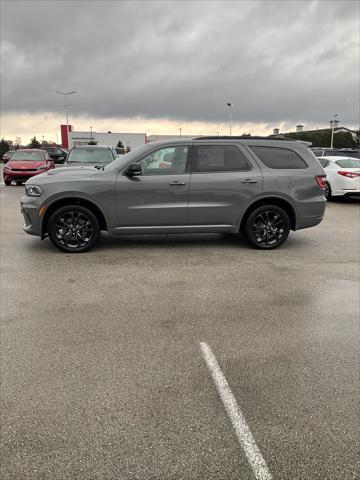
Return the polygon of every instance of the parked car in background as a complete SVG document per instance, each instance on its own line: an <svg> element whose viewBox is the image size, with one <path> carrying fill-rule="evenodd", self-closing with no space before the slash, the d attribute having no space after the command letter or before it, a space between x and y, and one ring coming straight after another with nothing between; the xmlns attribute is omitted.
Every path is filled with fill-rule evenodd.
<svg viewBox="0 0 360 480"><path fill-rule="evenodd" d="M308 148L308 143L280 139L237 137L201 137L195 139L146 144L117 159L103 168L60 168L29 180L25 186L25 195L20 201L25 222L24 231L43 238L48 235L56 247L67 252L84 252L96 244L102 229L113 235L155 233L202 233L206 232L243 234L249 243L260 250L278 248L287 238L290 231L314 226L322 221L326 203L324 194L325 182L324 170ZM71 151L69 158L75 152L82 152L80 147Z"/></svg>
<svg viewBox="0 0 360 480"><path fill-rule="evenodd" d="M327 199L337 196L360 196L360 160L352 157L338 156L326 156L318 158L318 159L326 174L326 180L325 195Z"/></svg>
<svg viewBox="0 0 360 480"><path fill-rule="evenodd" d="M72 166L103 166L108 164L118 158L117 154L114 148L110 146L104 145L83 145L79 146L76 146L71 149L67 157L64 165L69 167Z"/></svg>
<svg viewBox="0 0 360 480"><path fill-rule="evenodd" d="M332 149L328 148L312 147L311 149L315 155L315 156L319 157L328 156L343 156L356 158L360 159L360 150L358 149L349 149L345 148L339 149L334 148Z"/></svg>
<svg viewBox="0 0 360 480"><path fill-rule="evenodd" d="M40 147L41 150L47 151L47 152L52 159L53 159L54 163L59 164L64 163L68 153L65 149L58 147L51 147L45 146L47 147Z"/></svg>
<svg viewBox="0 0 360 480"><path fill-rule="evenodd" d="M5 185L11 185L11 181L15 181L18 185L25 181L34 176L55 168L55 164L47 152L39 149L20 149L15 151L11 158L4 167L3 174Z"/></svg>
<svg viewBox="0 0 360 480"><path fill-rule="evenodd" d="M6 152L5 152L2 157L2 159L5 165L8 161L9 161L15 152L15 150L10 150Z"/></svg>

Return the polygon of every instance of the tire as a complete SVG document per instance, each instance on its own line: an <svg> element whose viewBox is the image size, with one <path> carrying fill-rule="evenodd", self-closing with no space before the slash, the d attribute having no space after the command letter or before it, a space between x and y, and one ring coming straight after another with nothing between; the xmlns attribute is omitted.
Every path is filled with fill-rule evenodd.
<svg viewBox="0 0 360 480"><path fill-rule="evenodd" d="M273 205L262 205L251 212L247 218L243 230L243 232L246 239L252 246L258 249L268 250L277 248L285 242L289 234L291 226L289 217L285 210L280 207Z"/></svg>
<svg viewBox="0 0 360 480"><path fill-rule="evenodd" d="M326 181L325 190L325 197L327 200L331 200L332 197L330 184L327 182Z"/></svg>
<svg viewBox="0 0 360 480"><path fill-rule="evenodd" d="M61 250L70 253L79 253L87 251L97 243L100 235L100 227L98 218L92 211L85 207L78 205L67 205L56 210L51 216L48 223L48 232L50 239L55 246Z"/></svg>
<svg viewBox="0 0 360 480"><path fill-rule="evenodd" d="M7 186L11 186L11 181L7 180L4 180L5 185Z"/></svg>

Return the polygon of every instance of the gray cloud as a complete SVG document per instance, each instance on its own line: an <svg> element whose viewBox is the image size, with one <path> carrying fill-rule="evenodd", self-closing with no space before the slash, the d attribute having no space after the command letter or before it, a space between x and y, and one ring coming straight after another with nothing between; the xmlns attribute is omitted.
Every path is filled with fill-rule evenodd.
<svg viewBox="0 0 360 480"><path fill-rule="evenodd" d="M79 1L2 1L1 30L2 69L1 108L3 112L59 112L63 100L55 94L55 90L77 89L79 93L72 100L72 114L101 118L141 116L147 118L167 118L182 121L224 121L225 101L235 102L234 120L240 122L260 122L303 121L325 123L335 111L341 116L342 122L354 125L358 123L359 63L358 41L359 21L359 4L354 1L258 1L202 2L178 1L159 2Z"/></svg>

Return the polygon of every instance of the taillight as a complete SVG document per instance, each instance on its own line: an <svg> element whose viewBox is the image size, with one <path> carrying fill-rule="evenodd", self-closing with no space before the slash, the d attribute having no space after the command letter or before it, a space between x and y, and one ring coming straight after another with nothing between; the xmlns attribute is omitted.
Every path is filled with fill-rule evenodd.
<svg viewBox="0 0 360 480"><path fill-rule="evenodd" d="M351 172L347 171L337 171L337 173L348 178L351 178L360 177L360 173Z"/></svg>
<svg viewBox="0 0 360 480"><path fill-rule="evenodd" d="M317 182L320 187L320 188L325 189L326 183L326 175L316 175L315 178Z"/></svg>

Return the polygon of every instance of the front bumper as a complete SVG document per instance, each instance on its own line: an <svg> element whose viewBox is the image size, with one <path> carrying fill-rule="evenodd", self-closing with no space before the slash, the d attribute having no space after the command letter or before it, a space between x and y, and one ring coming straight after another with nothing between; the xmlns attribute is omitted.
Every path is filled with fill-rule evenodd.
<svg viewBox="0 0 360 480"><path fill-rule="evenodd" d="M33 197L23 196L20 202L21 210L25 222L23 226L23 230L28 234L42 237L42 218L39 214L41 206L41 202L40 197Z"/></svg>
<svg viewBox="0 0 360 480"><path fill-rule="evenodd" d="M8 171L4 169L3 174L4 180L9 181L20 181L24 182L30 178L35 176L46 172L47 170L28 171L12 170Z"/></svg>

